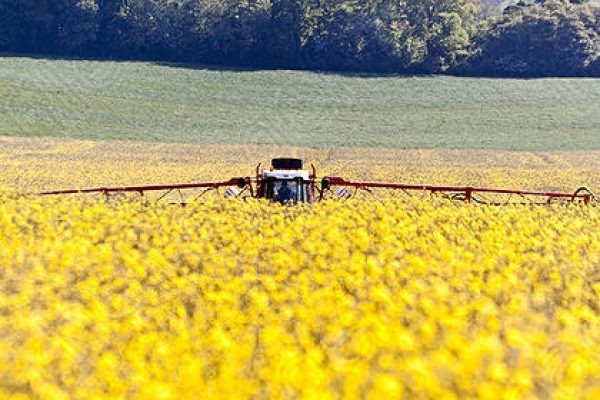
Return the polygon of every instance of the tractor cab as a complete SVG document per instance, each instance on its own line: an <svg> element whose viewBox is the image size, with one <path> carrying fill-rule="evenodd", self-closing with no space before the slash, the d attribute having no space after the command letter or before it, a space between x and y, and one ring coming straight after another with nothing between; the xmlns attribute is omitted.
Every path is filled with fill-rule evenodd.
<svg viewBox="0 0 600 400"><path fill-rule="evenodd" d="M312 202L314 198L314 180L308 171L302 169L302 160L293 158L276 158L272 160L271 167L257 175L258 190L257 197L269 199L270 201L285 204L291 204L307 202Z"/></svg>

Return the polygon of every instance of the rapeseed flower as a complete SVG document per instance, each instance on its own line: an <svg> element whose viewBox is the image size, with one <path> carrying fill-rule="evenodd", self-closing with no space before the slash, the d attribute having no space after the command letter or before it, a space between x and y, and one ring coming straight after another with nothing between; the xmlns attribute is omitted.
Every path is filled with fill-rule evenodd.
<svg viewBox="0 0 600 400"><path fill-rule="evenodd" d="M497 207L452 203L440 198L385 195L341 201L329 200L312 206L278 207L266 202L201 198L182 207L130 198L110 200L81 196L23 198L7 193L0 196L0 398L333 398L596 398L600 387L600 331L598 267L600 263L600 212L596 206L521 206ZM399 167L375 171L387 180L415 177L450 182L463 172L436 168L417 173ZM105 165L110 174L95 178L108 184L141 177L118 162L116 167ZM546 175L535 170L512 175L506 183L542 186ZM55 178L55 187L76 180L83 185L93 177L59 170ZM483 169L470 175L474 185L481 176L503 182L507 172ZM172 171L183 180L193 174L214 174L216 166ZM151 168L143 181L173 181L165 169ZM365 176L373 171L336 164L331 169ZM567 174L557 174L557 184L568 183ZM231 167L218 164L228 174Z"/></svg>

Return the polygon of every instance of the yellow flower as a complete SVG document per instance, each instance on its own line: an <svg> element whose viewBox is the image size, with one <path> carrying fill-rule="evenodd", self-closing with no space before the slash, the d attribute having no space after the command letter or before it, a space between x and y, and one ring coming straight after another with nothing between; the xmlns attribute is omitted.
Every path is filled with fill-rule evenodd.
<svg viewBox="0 0 600 400"><path fill-rule="evenodd" d="M596 306L600 288L594 281L600 260L600 212L597 206L585 207L459 204L437 197L388 193L298 207L276 207L265 201L222 200L217 197L201 197L184 207L127 197L106 201L101 196L27 197L0 195L0 382L0 397L20 393L29 398L293 398L526 398L530 397L595 398L600 361L600 316ZM27 158L49 186L114 183L183 180L238 172L240 164L214 163L167 164L158 157L154 163L126 162L113 155L111 163L95 153L96 169L84 175L73 165L61 172L59 163L43 164L45 157ZM547 173L483 168L468 172L439 166L439 160L423 171L407 165L373 168L371 163L330 162L340 175L379 176L393 180L452 182L462 177L474 184L489 181L547 187ZM15 160L0 153L8 171L1 179L19 186L23 175L15 173ZM594 179L592 174L574 170L556 174L557 185L571 184L569 175Z"/></svg>

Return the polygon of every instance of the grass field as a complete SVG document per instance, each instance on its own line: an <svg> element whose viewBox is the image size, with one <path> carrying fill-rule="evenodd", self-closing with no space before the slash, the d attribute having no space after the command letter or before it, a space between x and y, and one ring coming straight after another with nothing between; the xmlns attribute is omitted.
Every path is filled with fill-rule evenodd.
<svg viewBox="0 0 600 400"><path fill-rule="evenodd" d="M145 63L80 61L6 57L0 59L0 136L61 137L100 140L126 140L207 144L286 145L315 148L352 147L479 149L533 151L571 150L600 150L600 80L586 79L499 80L446 77L351 76L293 71L241 71L183 67Z"/></svg>

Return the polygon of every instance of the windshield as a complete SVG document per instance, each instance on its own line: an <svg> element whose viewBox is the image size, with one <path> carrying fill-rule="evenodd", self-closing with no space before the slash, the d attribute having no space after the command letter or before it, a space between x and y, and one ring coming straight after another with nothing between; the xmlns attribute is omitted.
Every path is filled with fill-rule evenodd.
<svg viewBox="0 0 600 400"><path fill-rule="evenodd" d="M301 202L305 202L307 198L306 193L306 186L302 180L286 180L282 179L272 181L273 196L272 197L274 201L284 204L286 203Z"/></svg>

